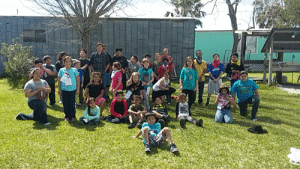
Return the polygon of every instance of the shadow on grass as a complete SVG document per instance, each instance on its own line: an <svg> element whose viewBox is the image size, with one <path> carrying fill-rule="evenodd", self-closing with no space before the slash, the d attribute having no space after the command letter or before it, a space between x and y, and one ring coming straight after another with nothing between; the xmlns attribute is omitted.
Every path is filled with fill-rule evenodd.
<svg viewBox="0 0 300 169"><path fill-rule="evenodd" d="M42 125L38 122L33 123L33 129L42 130L40 129L56 130L56 127L60 125L59 122L65 120L61 118L57 118L48 114L47 116L48 120L51 124L46 126L44 125Z"/></svg>
<svg viewBox="0 0 300 169"><path fill-rule="evenodd" d="M94 130L98 127L102 127L106 124L104 123L102 123L104 122L100 120L98 125L91 125L93 124L83 125L80 121L76 120L74 121L69 121L69 125L76 128L81 129L85 129L89 131L96 131Z"/></svg>
<svg viewBox="0 0 300 169"><path fill-rule="evenodd" d="M171 154L170 150L170 146L166 143L162 144L161 146L157 147L151 147L151 152L146 154L150 156L152 156L150 155L157 154L158 153L158 149L160 149L164 151L169 151ZM172 153L177 156L180 156L180 152L179 151L175 153Z"/></svg>

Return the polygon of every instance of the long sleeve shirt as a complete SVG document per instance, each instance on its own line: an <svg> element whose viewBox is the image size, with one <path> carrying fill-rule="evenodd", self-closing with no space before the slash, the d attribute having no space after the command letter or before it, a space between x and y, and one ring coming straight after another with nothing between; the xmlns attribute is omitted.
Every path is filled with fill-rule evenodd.
<svg viewBox="0 0 300 169"><path fill-rule="evenodd" d="M128 108L127 103L125 99L123 99L120 101L119 101L116 99L114 99L111 103L110 109L111 115L112 115L118 118L122 118L120 117L124 115L126 116L128 112Z"/></svg>
<svg viewBox="0 0 300 169"><path fill-rule="evenodd" d="M83 116L85 119L92 120L98 118L99 118L100 114L100 110L98 106L96 106L92 109L91 107L90 111L90 115L88 115L88 106L85 110Z"/></svg>

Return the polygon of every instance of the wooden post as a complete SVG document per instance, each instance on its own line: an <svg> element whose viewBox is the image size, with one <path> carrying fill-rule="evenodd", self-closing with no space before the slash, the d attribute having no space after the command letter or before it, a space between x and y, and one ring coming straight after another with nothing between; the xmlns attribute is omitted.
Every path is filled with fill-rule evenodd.
<svg viewBox="0 0 300 169"><path fill-rule="evenodd" d="M265 50L264 57L264 66L263 79L263 84L266 84L266 80L267 66L267 50Z"/></svg>
<svg viewBox="0 0 300 169"><path fill-rule="evenodd" d="M272 66L273 58L272 60L273 54L273 38L271 38L270 45L269 61L269 75L268 82L268 86L271 86L272 82Z"/></svg>
<svg viewBox="0 0 300 169"><path fill-rule="evenodd" d="M247 35L246 37L247 33L246 32L242 32L241 47L241 58L240 56L241 60L241 64L242 62L244 65L245 60L246 46Z"/></svg>
<svg viewBox="0 0 300 169"><path fill-rule="evenodd" d="M276 79L279 84L282 84L282 71L277 71L276 74ZM279 64L282 64L280 62L284 61L283 60L283 52L279 52L278 54L278 58Z"/></svg>

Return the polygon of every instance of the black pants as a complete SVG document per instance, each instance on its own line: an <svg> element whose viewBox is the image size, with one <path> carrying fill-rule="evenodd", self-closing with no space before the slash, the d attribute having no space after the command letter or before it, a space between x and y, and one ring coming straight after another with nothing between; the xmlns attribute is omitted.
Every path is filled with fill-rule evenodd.
<svg viewBox="0 0 300 169"><path fill-rule="evenodd" d="M199 92L198 99L198 103L203 103L203 99L202 99L204 87L204 83L206 82L202 81L198 83L198 88Z"/></svg>
<svg viewBox="0 0 300 169"><path fill-rule="evenodd" d="M66 91L62 90L62 96L63 106L65 115L65 119L66 118L70 119L75 118L76 110L75 105L76 101L75 103L76 90L72 91Z"/></svg>
<svg viewBox="0 0 300 169"><path fill-rule="evenodd" d="M167 97L167 101L170 102L171 102L171 94L172 94L177 90L171 87L169 87L169 90L162 90L156 91L152 91L152 101L154 102L156 98L161 96L166 95Z"/></svg>
<svg viewBox="0 0 300 169"><path fill-rule="evenodd" d="M55 100L55 84L49 84L49 85L51 89L51 93L49 93L49 95L50 105L54 105L56 103Z"/></svg>
<svg viewBox="0 0 300 169"><path fill-rule="evenodd" d="M247 114L247 110L248 104L252 104L252 118L253 120L256 116L258 110L259 104L259 98L256 96L254 95L252 96L245 101L240 103L238 103L240 110L240 115L242 116L246 116Z"/></svg>
<svg viewBox="0 0 300 169"><path fill-rule="evenodd" d="M47 118L47 114L46 113L47 109L46 102L36 99L37 100L32 100L28 103L29 107L33 110L33 114L31 115L25 115L25 118L28 120L32 120L37 121L43 124L44 124L48 122Z"/></svg>
<svg viewBox="0 0 300 169"><path fill-rule="evenodd" d="M126 90L126 84L127 80L126 77L126 73L122 73L122 78L123 90Z"/></svg>
<svg viewBox="0 0 300 169"><path fill-rule="evenodd" d="M188 94L188 103L190 109L192 105L195 101L196 97L196 92L193 90L189 90L185 89L181 91L186 94L187 96Z"/></svg>

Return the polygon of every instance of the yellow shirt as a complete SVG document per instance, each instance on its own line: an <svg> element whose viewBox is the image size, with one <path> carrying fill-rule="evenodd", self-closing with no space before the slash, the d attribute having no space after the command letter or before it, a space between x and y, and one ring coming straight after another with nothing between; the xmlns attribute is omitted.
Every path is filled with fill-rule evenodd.
<svg viewBox="0 0 300 169"><path fill-rule="evenodd" d="M195 67L198 72L198 77L199 75L198 79L199 83L201 81L205 81L205 77L204 74L205 74L207 69L207 65L205 61L203 59L200 65L198 63L196 60L197 59L194 59L194 63ZM202 76L201 78L200 80L200 76Z"/></svg>

